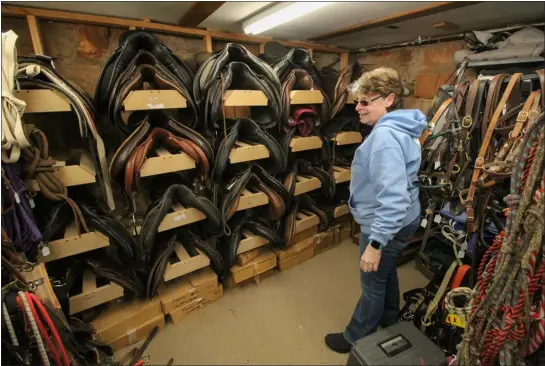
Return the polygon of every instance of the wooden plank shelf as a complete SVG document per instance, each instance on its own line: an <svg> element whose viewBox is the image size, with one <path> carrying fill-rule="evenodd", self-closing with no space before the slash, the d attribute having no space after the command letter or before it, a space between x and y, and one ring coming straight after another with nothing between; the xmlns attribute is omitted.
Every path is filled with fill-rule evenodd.
<svg viewBox="0 0 545 366"><path fill-rule="evenodd" d="M35 89L31 90L15 90L13 96L26 102L25 114L30 113L66 112L71 111L71 105L65 98L55 91L47 89Z"/></svg>
<svg viewBox="0 0 545 366"><path fill-rule="evenodd" d="M175 254L168 263L163 277L164 281L168 281L198 270L206 267L210 265L210 260L201 250L197 249L199 255L191 257L183 245L177 242L175 245Z"/></svg>
<svg viewBox="0 0 545 366"><path fill-rule="evenodd" d="M353 104L351 105L355 104L355 102L358 98L354 95L353 94L349 94L348 96L345 104Z"/></svg>
<svg viewBox="0 0 545 366"><path fill-rule="evenodd" d="M334 174L334 178L336 183L350 182L351 178L351 169L337 166L333 166Z"/></svg>
<svg viewBox="0 0 545 366"><path fill-rule="evenodd" d="M268 106L268 100L266 96L262 91L254 90L227 90L224 95L223 101L225 107L253 106Z"/></svg>
<svg viewBox="0 0 545 366"><path fill-rule="evenodd" d="M333 141L338 145L342 145L357 144L362 143L363 139L360 132L352 131L348 131L346 132L341 132L331 139Z"/></svg>
<svg viewBox="0 0 545 366"><path fill-rule="evenodd" d="M38 282L39 283L36 287L35 294L43 303L49 306L57 312L57 315L62 315L61 306L55 293L52 287L47 270L44 263L40 263L30 271L21 271L21 274L25 281L31 281L34 283Z"/></svg>
<svg viewBox="0 0 545 366"><path fill-rule="evenodd" d="M302 151L318 149L322 147L322 140L317 136L310 136L308 137L293 137L290 143L290 145L292 152L298 152Z"/></svg>
<svg viewBox="0 0 545 366"><path fill-rule="evenodd" d="M301 175L297 175L296 180L297 181L295 189L294 195L298 195L312 191L321 188L321 182L318 178L314 177L306 177Z"/></svg>
<svg viewBox="0 0 545 366"><path fill-rule="evenodd" d="M48 243L49 254L44 256L43 251L39 251L38 258L39 262L49 262L63 258L87 252L109 246L109 240L106 236L99 232L91 232L79 235L74 221L66 227L64 234L64 238L52 241Z"/></svg>
<svg viewBox="0 0 545 366"><path fill-rule="evenodd" d="M240 211L268 204L269 200L266 194L262 192L251 192L245 189L242 193L236 211Z"/></svg>
<svg viewBox="0 0 545 366"><path fill-rule="evenodd" d="M315 226L319 225L320 221L316 215L304 210L299 210L296 215L296 219L295 234L302 232Z"/></svg>
<svg viewBox="0 0 545 366"><path fill-rule="evenodd" d="M254 144L249 142L235 141L235 146L230 152L229 158L229 162L232 164L243 162L252 161L268 158L270 157L269 151L264 145L260 144Z"/></svg>
<svg viewBox="0 0 545 366"><path fill-rule="evenodd" d="M91 271L86 270L83 275L82 293L69 297L70 309L70 315L76 314L81 312L111 301L121 297L124 295L124 289L118 284L111 282L105 285L99 286L97 284L97 279Z"/></svg>
<svg viewBox="0 0 545 366"><path fill-rule="evenodd" d="M342 205L338 206L334 209L334 218L336 218L341 217L350 213L350 210L347 203Z"/></svg>
<svg viewBox="0 0 545 366"><path fill-rule="evenodd" d="M196 165L195 161L188 156L187 154L183 153L172 154L164 148L157 148L156 151L157 156L148 158L143 165L139 176L144 177L163 174L173 172L194 169Z"/></svg>
<svg viewBox="0 0 545 366"><path fill-rule="evenodd" d="M65 161L59 159L53 167L53 173L57 179L59 179L66 187L82 185L94 183L96 182L96 173L95 166L89 156L86 152L82 152L79 158L79 165L66 165ZM33 179L27 182L27 184L32 191L36 192L41 191L37 181Z"/></svg>
<svg viewBox="0 0 545 366"><path fill-rule="evenodd" d="M270 242L262 236L258 236L248 231L244 231L243 234L244 238L239 243L237 251L237 255L238 255L263 246Z"/></svg>
<svg viewBox="0 0 545 366"><path fill-rule="evenodd" d="M172 208L174 212L168 213L164 218L158 228L158 232L160 232L183 226L199 221L204 220L206 217L202 212L195 208L185 208L178 204L174 204Z"/></svg>
<svg viewBox="0 0 545 366"><path fill-rule="evenodd" d="M324 99L322 93L318 90L292 90L290 93L290 102L292 105L299 104L322 104Z"/></svg>
<svg viewBox="0 0 545 366"><path fill-rule="evenodd" d="M167 109L179 109L187 107L187 100L176 90L134 90L129 92L123 103L124 109L126 111L148 110Z"/></svg>

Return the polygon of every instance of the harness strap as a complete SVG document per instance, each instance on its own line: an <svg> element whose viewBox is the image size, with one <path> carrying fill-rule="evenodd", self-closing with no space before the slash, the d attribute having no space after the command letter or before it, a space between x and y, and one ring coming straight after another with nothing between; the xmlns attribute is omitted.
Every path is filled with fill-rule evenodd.
<svg viewBox="0 0 545 366"><path fill-rule="evenodd" d="M431 325L430 319L433 314L437 309L440 302L446 292L451 279L458 264L456 260L454 260L445 274L441 283L441 284L434 297L428 306L425 314L422 319L420 330L425 333L427 327Z"/></svg>

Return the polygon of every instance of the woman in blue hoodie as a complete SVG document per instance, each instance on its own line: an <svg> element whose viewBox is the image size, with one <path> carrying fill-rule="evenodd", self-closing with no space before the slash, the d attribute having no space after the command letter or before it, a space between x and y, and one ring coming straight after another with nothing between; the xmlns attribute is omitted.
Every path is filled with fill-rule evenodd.
<svg viewBox="0 0 545 366"><path fill-rule="evenodd" d="M327 346L338 353L348 353L356 341L376 331L378 325L385 327L396 323L399 311L399 286L396 267L398 257L418 228L420 219L419 190L414 184L421 161L421 148L418 139L427 125L426 118L421 111L413 109L401 109L403 88L398 73L391 69L382 67L364 74L351 87L351 93L357 97L356 107L361 123L372 127L372 131L356 152L352 165L349 206L354 219L360 226L360 277L362 292L351 319L344 332L328 334L325 339Z"/></svg>

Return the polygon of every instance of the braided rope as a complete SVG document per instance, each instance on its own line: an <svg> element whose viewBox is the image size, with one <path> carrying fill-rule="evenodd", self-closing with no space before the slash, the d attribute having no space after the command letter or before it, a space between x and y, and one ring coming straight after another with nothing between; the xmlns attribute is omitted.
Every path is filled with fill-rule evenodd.
<svg viewBox="0 0 545 366"><path fill-rule="evenodd" d="M19 346L19 344L13 325L12 321L7 308L4 301L3 303L2 301L2 309L4 317L5 324L9 334L11 342L14 346Z"/></svg>
<svg viewBox="0 0 545 366"><path fill-rule="evenodd" d="M545 282L545 266L543 259L537 268L537 256L543 245L544 222L543 211L544 206L543 181L545 177L542 166L545 155L545 142L543 136L544 119L542 114L525 134L522 142L518 145L511 178L510 193L505 199L509 207L505 229L497 235L492 246L486 252L479 266L477 285L471 295L471 300L466 308L467 326L458 350L457 361L458 365L487 365L496 363L513 365L524 361L524 357L541 346L545 337L545 292L542 287ZM535 307L532 302L539 290L541 293L539 304ZM534 188L539 181L538 190Z"/></svg>
<svg viewBox="0 0 545 366"><path fill-rule="evenodd" d="M21 299L24 305L24 308L34 336L36 340L41 359L44 365L49 366L50 362L49 358L45 349L44 343L33 315L24 292L22 291L18 291L18 295Z"/></svg>

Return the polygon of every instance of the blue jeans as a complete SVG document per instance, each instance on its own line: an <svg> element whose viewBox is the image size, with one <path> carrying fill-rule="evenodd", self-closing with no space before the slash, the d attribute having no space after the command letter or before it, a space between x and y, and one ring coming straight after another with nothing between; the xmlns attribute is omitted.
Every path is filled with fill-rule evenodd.
<svg viewBox="0 0 545 366"><path fill-rule="evenodd" d="M415 234L420 222L420 217L410 224L401 229L382 251L378 272L364 272L360 270L360 279L362 290L362 294L357 304L351 319L344 333L345 339L352 344L358 340L376 331L378 325L388 326L396 323L398 318L400 295L396 264L401 252L408 244L409 239ZM358 259L358 264L369 242L369 236L360 232L360 255Z"/></svg>

